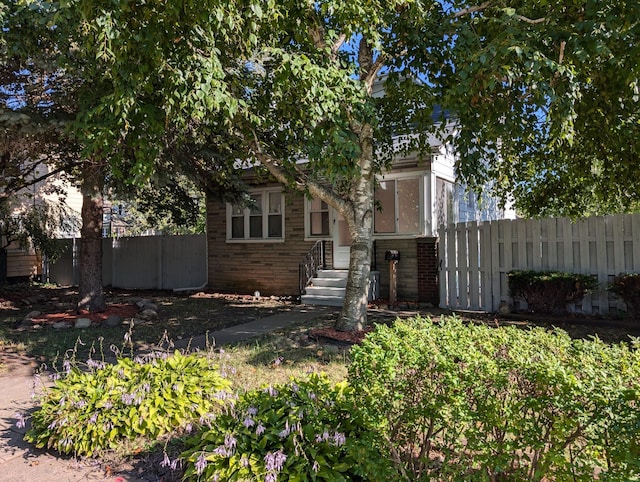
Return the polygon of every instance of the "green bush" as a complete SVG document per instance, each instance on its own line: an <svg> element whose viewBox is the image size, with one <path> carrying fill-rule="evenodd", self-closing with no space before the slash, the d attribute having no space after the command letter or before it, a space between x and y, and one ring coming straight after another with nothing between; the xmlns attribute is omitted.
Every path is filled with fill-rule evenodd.
<svg viewBox="0 0 640 482"><path fill-rule="evenodd" d="M526 271L512 271L508 273L508 279L510 295L513 298L521 297L527 302L529 309L537 313L549 314L566 312L566 304L580 301L586 293L597 288L598 283L596 276L550 271L541 272L524 270Z"/></svg>
<svg viewBox="0 0 640 482"><path fill-rule="evenodd" d="M640 317L640 273L628 274L622 273L614 278L613 282L609 285L609 290L613 292L621 298L627 306L629 312L637 317Z"/></svg>
<svg viewBox="0 0 640 482"><path fill-rule="evenodd" d="M365 422L378 431L405 480L472 480L476 481L551 480L592 481L597 472L599 480L631 481L640 479L640 353L626 344L609 346L599 341L573 341L562 331L528 330L467 326L455 319L446 320L438 325L422 318L395 322L393 327L380 326L353 350L349 376L356 402L367 415Z"/></svg>
<svg viewBox="0 0 640 482"><path fill-rule="evenodd" d="M288 384L247 392L227 411L218 416L213 424L201 433L187 440L187 449L181 457L186 461L185 479L214 481L257 480L273 481L280 480L298 481L395 480L389 468L393 465L379 452L374 434L364 430L346 382L333 387L326 377L313 375L306 380L293 380Z"/></svg>
<svg viewBox="0 0 640 482"><path fill-rule="evenodd" d="M176 351L174 355L160 354L142 359L119 358L115 364L91 363L92 371L84 372L67 364L67 372L42 394L41 406L32 416L32 426L24 438L38 447L54 448L62 453L73 453L77 455L91 455L101 449L114 448L124 440L131 440L140 437L154 439L163 434L208 416L221 407L230 384L205 357L197 354L183 355Z"/></svg>

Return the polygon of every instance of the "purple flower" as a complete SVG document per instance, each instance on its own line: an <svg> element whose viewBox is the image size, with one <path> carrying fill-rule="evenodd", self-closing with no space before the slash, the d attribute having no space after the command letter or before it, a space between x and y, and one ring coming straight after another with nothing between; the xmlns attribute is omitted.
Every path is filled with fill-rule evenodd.
<svg viewBox="0 0 640 482"><path fill-rule="evenodd" d="M260 436L261 435L265 432L265 427L261 424L263 423L259 423L256 429L256 435Z"/></svg>
<svg viewBox="0 0 640 482"><path fill-rule="evenodd" d="M346 437L343 433L337 432L335 432L333 437L333 441L334 445L339 447L340 446L344 445L346 441Z"/></svg>
<svg viewBox="0 0 640 482"><path fill-rule="evenodd" d="M214 449L212 453L214 454L225 458L231 455L231 452L223 445L221 445Z"/></svg>
<svg viewBox="0 0 640 482"><path fill-rule="evenodd" d="M247 413L252 416L254 416L258 413L258 409L256 407L252 406L247 409Z"/></svg>
<svg viewBox="0 0 640 482"><path fill-rule="evenodd" d="M18 412L18 413L15 414L16 419L17 419L16 423L16 427L20 429L24 428L26 424L26 421L23 414Z"/></svg>
<svg viewBox="0 0 640 482"><path fill-rule="evenodd" d="M282 469L287 457L282 451L283 450L279 450L273 453L269 452L264 456L265 463L265 467L268 472L280 472Z"/></svg>
<svg viewBox="0 0 640 482"><path fill-rule="evenodd" d="M204 453L201 453L196 462L195 465L196 470L198 475L200 475L205 469L207 465L207 461Z"/></svg>
<svg viewBox="0 0 640 482"><path fill-rule="evenodd" d="M235 437L231 434L226 434L224 443L225 447L226 447L231 450L235 448L237 443L237 441Z"/></svg>
<svg viewBox="0 0 640 482"><path fill-rule="evenodd" d="M264 393L268 393L271 397L275 397L278 395L278 391L271 386L269 386L264 389Z"/></svg>
<svg viewBox="0 0 640 482"><path fill-rule="evenodd" d="M247 428L249 428L255 425L255 422L252 418L248 417L247 416L243 422L243 425Z"/></svg>
<svg viewBox="0 0 640 482"><path fill-rule="evenodd" d="M243 454L242 458L241 456L240 465L243 467L248 467L249 465L249 460L246 455Z"/></svg>
<svg viewBox="0 0 640 482"><path fill-rule="evenodd" d="M312 467L312 470L317 473L318 472L320 468L318 462L316 461L314 461L314 463Z"/></svg>

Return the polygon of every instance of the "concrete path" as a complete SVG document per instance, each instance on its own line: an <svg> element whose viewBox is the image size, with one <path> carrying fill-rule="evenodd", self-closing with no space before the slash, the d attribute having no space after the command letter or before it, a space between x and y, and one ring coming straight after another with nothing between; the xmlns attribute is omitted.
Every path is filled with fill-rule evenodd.
<svg viewBox="0 0 640 482"><path fill-rule="evenodd" d="M34 408L35 403L32 399L34 381L33 366L26 363L6 373L0 375L0 482L33 482L37 481L52 482L104 481L115 482L140 482L135 477L107 474L104 467L92 460L78 460L74 458L56 456L56 452L50 452L35 449L21 439L27 429L21 429L16 426L18 412L24 413ZM296 306L291 311L275 315L244 324L209 333L209 346L214 339L216 346L227 344L255 337L299 323L312 320L335 309L312 306ZM193 349L204 349L208 346L205 335L188 340L181 340L175 344L177 349L185 349L188 345Z"/></svg>

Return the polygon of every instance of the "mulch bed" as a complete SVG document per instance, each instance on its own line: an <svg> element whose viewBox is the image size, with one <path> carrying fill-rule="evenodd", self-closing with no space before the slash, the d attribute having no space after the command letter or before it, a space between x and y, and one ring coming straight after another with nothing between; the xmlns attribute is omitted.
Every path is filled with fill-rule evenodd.
<svg viewBox="0 0 640 482"><path fill-rule="evenodd" d="M328 327L315 329L310 331L308 336L313 339L320 342L327 342L337 344L353 345L361 343L367 334L374 330L373 326L365 329L365 330L358 332L347 332L339 331L334 328Z"/></svg>

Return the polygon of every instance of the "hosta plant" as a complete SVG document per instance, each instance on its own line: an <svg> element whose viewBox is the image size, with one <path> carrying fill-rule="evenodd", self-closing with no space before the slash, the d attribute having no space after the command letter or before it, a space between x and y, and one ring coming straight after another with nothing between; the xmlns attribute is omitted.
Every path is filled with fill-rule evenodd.
<svg viewBox="0 0 640 482"><path fill-rule="evenodd" d="M124 440L132 440L140 437L151 439L181 427L186 427L219 410L229 392L230 384L218 371L205 356L198 354L183 355L177 351L173 354L159 353L142 358L119 358L115 364L96 362L89 363L90 371L82 371L75 366L67 366L67 370L42 395L40 408L32 414L32 428L25 434L25 439L39 447L53 448L64 454L91 455L102 449L114 448Z"/></svg>
<svg viewBox="0 0 640 482"><path fill-rule="evenodd" d="M236 404L217 417L214 423L187 441L187 450L182 454L186 463L185 478L189 480L218 481L298 481L395 480L388 461L378 449L376 436L362 427L359 413L350 396L350 389L345 382L334 386L323 376L313 375L304 380L293 380L288 384L268 387L244 393Z"/></svg>

